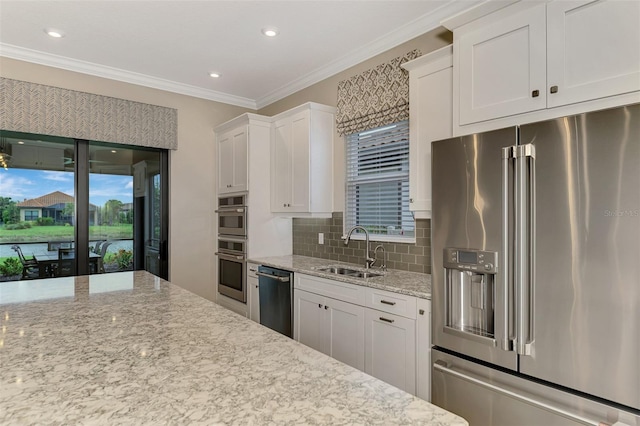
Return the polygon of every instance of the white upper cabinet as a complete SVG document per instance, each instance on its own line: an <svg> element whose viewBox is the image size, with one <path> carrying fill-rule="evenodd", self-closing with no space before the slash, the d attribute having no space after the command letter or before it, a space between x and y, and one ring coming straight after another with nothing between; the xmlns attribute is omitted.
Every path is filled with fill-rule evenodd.
<svg viewBox="0 0 640 426"><path fill-rule="evenodd" d="M557 0L548 2L520 1L509 5L487 2L442 24L454 31L454 130L454 136L633 103L640 101L640 2L608 0L574 1Z"/></svg>
<svg viewBox="0 0 640 426"><path fill-rule="evenodd" d="M436 140L450 138L452 134L452 60L453 50L451 45L430 53L402 65L409 71L410 89L410 122L410 209L418 219L431 218L431 143Z"/></svg>
<svg viewBox="0 0 640 426"><path fill-rule="evenodd" d="M218 179L218 193L221 194L235 192L246 191L248 186L248 158L247 154L248 144L248 127L245 123L238 127L222 133L217 136Z"/></svg>
<svg viewBox="0 0 640 426"><path fill-rule="evenodd" d="M308 103L273 117L271 160L271 208L272 212L285 214L289 216L330 216L333 209L333 141L335 130L335 108L313 103Z"/></svg>
<svg viewBox="0 0 640 426"><path fill-rule="evenodd" d="M640 1L555 1L547 5L547 15L548 37L547 43L548 77L548 106L553 107L640 90Z"/></svg>
<svg viewBox="0 0 640 426"><path fill-rule="evenodd" d="M457 40L459 52L459 103L460 124L462 125L499 117L526 112L546 107L545 95L546 77L545 40L545 4L535 6L461 36Z"/></svg>

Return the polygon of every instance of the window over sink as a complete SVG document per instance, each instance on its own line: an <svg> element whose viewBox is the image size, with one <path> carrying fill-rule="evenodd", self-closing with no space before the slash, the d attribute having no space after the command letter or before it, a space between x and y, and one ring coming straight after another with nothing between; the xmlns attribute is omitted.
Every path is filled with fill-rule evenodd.
<svg viewBox="0 0 640 426"><path fill-rule="evenodd" d="M415 238L415 223L409 208L409 121L405 120L396 123L363 131L346 136L346 190L344 232L359 224L368 230L371 240L406 242L413 242Z"/></svg>

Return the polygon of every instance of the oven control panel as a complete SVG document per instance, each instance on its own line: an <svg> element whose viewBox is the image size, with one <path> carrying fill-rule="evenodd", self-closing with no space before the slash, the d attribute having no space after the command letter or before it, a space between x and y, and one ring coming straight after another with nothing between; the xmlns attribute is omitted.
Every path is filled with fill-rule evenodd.
<svg viewBox="0 0 640 426"><path fill-rule="evenodd" d="M498 272L498 253L496 252L469 249L445 248L444 252L443 267L448 268L462 270L467 270L475 272L494 274Z"/></svg>

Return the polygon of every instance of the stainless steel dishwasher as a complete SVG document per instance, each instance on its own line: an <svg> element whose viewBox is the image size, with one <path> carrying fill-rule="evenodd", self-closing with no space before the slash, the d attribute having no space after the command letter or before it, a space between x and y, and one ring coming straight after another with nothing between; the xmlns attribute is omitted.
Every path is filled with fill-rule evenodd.
<svg viewBox="0 0 640 426"><path fill-rule="evenodd" d="M293 290L293 274L291 271L283 270L265 266L259 266L257 274L259 279L259 290L260 324L261 324L291 338L293 330L293 302L292 298Z"/></svg>

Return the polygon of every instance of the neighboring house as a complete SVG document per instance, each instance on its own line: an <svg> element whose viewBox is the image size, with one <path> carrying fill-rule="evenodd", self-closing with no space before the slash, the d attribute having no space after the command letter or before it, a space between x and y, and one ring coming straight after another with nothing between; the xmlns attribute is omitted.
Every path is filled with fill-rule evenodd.
<svg viewBox="0 0 640 426"><path fill-rule="evenodd" d="M20 221L34 221L40 218L45 218L50 217L54 219L55 223L68 223L73 225L73 214L69 215L65 210L66 204L72 204L75 202L74 197L59 191L56 191L37 198L30 199L26 199L22 202L17 203L17 206L20 210ZM91 226L97 223L98 213L97 207L93 204L89 204L89 221Z"/></svg>

